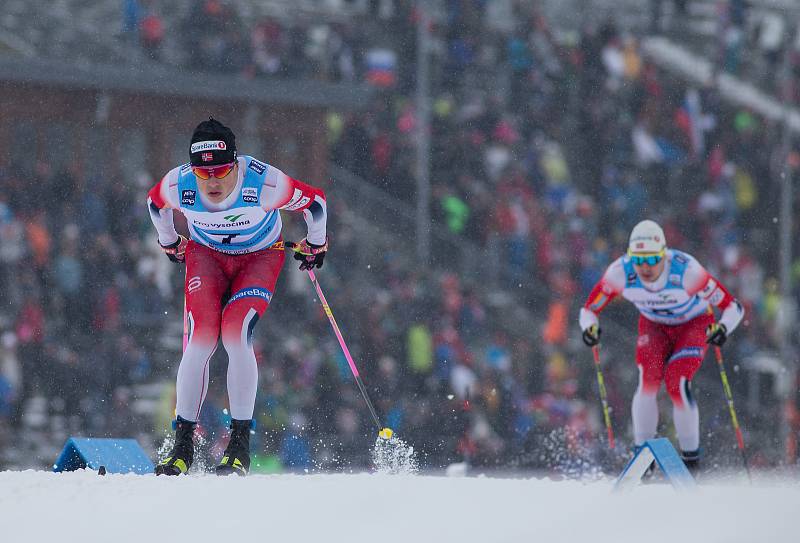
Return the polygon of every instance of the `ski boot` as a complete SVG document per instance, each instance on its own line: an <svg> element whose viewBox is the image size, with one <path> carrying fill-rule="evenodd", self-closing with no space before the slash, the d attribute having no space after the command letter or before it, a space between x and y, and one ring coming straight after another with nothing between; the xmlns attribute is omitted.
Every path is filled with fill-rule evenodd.
<svg viewBox="0 0 800 543"><path fill-rule="evenodd" d="M245 476L249 472L250 462L250 434L253 424L253 420L234 420L231 421L231 433L229 443L225 450L221 463L216 468L216 475L228 475L235 473L241 476Z"/></svg>
<svg viewBox="0 0 800 543"><path fill-rule="evenodd" d="M684 463L691 474L695 477L697 476L699 471L700 449L692 451L681 451L681 457Z"/></svg>
<svg viewBox="0 0 800 543"><path fill-rule="evenodd" d="M159 463L155 468L155 475L177 475L186 474L193 461L194 448L193 437L195 428L198 423L185 420L179 416L175 422L175 428L176 432L174 445L168 457Z"/></svg>

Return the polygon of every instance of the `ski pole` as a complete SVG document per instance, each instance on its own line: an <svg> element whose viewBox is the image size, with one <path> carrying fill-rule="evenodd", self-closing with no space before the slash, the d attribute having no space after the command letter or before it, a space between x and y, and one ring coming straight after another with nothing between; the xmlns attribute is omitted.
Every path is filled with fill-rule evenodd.
<svg viewBox="0 0 800 543"><path fill-rule="evenodd" d="M752 480L746 456L743 435L739 424L734 405L732 394L724 364L721 348L715 344L714 349L715 355L728 405L732 424L736 435L737 445L742 457L743 464L749 480L752 484Z"/></svg>
<svg viewBox="0 0 800 543"><path fill-rule="evenodd" d="M594 359L599 390L603 411L604 419L607 430L609 448L613 450L615 447L614 435L608 406L606 389L603 375L600 364L599 346L596 345L592 347L592 351Z"/></svg>
<svg viewBox="0 0 800 543"><path fill-rule="evenodd" d="M373 420L379 431L379 437L386 439L390 439L394 431L387 427L383 427L375 409L369 397L360 375L333 315L332 311L312 270L308 269L308 275L312 282L325 312L331 325L361 393L369 410ZM287 244L287 248L292 248Z"/></svg>

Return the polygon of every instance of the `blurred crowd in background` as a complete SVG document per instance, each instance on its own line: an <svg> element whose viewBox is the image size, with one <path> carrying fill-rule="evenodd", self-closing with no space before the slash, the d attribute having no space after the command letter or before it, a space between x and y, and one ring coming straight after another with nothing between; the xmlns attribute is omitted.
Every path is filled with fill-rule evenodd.
<svg viewBox="0 0 800 543"><path fill-rule="evenodd" d="M347 15L329 20L324 17L306 17L257 16L241 5L221 0L195 0L180 10L160 2L141 0L124 0L124 38L137 45L149 59L175 62L193 69L238 74L247 78L263 76L319 79L350 82L374 77L369 68L394 62L395 52L386 48L365 29L362 20L348 20ZM388 2L392 12L397 9L409 12L412 2ZM376 1L370 12L382 11Z"/></svg>
<svg viewBox="0 0 800 543"><path fill-rule="evenodd" d="M180 9L155 0L123 0L123 37L140 47L148 58L182 63L196 69L238 73L246 77L267 76L302 77L340 81L368 80L385 82L385 76L395 82L396 74L379 73L387 68L414 69L415 2L410 0L373 0L362 2L338 2L338 9L345 14L350 4L358 4L369 19L347 17L286 17L255 14L251 8L222 0L193 0ZM774 92L781 90L785 59L791 80L791 91L796 99L800 90L796 84L800 71L800 35L793 23L798 8L786 2L772 5L767 0L651 0L636 3L621 0L617 9L609 2L595 2L615 15L647 19L640 29L652 35L666 33L680 37L701 48L720 72L745 76L754 83ZM447 2L441 37L452 34L454 18L472 17L476 25L486 19L485 13L492 8L484 2ZM451 43L441 45L458 48L449 60L457 64L473 53L473 43ZM544 6L545 2L509 2L517 13L528 5ZM580 4L566 0L565 9L580 9ZM407 74L400 74L400 84L411 82ZM780 5L787 11L763 9ZM171 31L178 31L179 38L171 37ZM403 47L393 45L399 40Z"/></svg>
<svg viewBox="0 0 800 543"><path fill-rule="evenodd" d="M609 21L572 32L557 32L535 8L519 7L513 30L486 30L484 1L447 1L444 16L432 23L432 211L434 225L450 242L433 247L433 266L420 266L413 256L389 243L364 266L351 260L367 233L354 219L360 205L329 187L331 252L320 278L373 398L389 426L418 450L423 467L437 468L465 459L478 466L582 472L603 453L602 427L591 355L578 339L577 310L608 264L623 252L631 226L646 216L662 223L670 246L692 253L741 300L748 315L725 349L734 364L733 379L754 465L775 465L783 459L784 443L774 422L788 409L770 390L753 392L738 364L777 351L779 323L776 241L779 189L775 165L784 160L781 129L751 111L724 103L712 83L697 88L660 70L644 57L638 40ZM156 449L172 416L175 373L180 356L182 270L161 255L144 206L145 192L162 171L135 178L117 171L105 179L70 167L58 172L40 162L33 179L6 170L0 176L0 293L0 451L0 465L48 464L58 439L74 434L142 436ZM168 27L159 17L159 2L126 1L126 28L137 34L136 44L158 61L168 33L180 34L188 66L197 71L235 71L251 76L311 77L372 83L377 93L365 112L328 115L332 161L396 198L399 205L414 206L416 187L412 160L418 119L414 101L417 14L409 1L379 2L368 18L298 30L285 22L239 18L232 2L197 1L186 27ZM255 470L362 468L369 465L370 421L345 361L310 287L289 259L275 299L256 332L260 368ZM619 307L603 317L607 379L618 435L626 441L629 402L635 387L634 312ZM725 461L733 441L717 377L708 359L698 382L704 445ZM219 352L212 362L212 384L200 419L210 454L220 454L225 444L225 356ZM471 247L483 274L464 275L458 265L462 247ZM793 151L788 170L796 175L800 157ZM800 260L793 265L796 290Z"/></svg>

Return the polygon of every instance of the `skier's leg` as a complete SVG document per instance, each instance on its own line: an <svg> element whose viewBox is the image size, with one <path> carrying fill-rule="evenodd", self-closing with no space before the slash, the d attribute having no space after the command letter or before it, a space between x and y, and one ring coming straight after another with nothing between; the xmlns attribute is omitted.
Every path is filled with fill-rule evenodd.
<svg viewBox="0 0 800 543"><path fill-rule="evenodd" d="M222 340L229 357L227 376L230 411L232 419L230 439L220 464L217 468L217 474L224 475L235 473L243 476L249 471L250 461L249 451L250 447L249 440L258 383L258 372L252 342L254 327L269 305L285 256L282 251L267 250L247 256L231 284L231 296L222 314Z"/></svg>
<svg viewBox="0 0 800 543"><path fill-rule="evenodd" d="M177 420L174 446L168 456L155 467L155 475L179 475L187 472L193 461L193 436L200 410L208 388L208 363L216 347L219 334L221 297L227 285L227 280L218 265L211 250L191 242L186 253L186 275L185 290L187 314L189 325L189 339L179 366L176 387L177 397L176 408Z"/></svg>
<svg viewBox="0 0 800 543"><path fill-rule="evenodd" d="M258 381L258 373L255 355L252 344L252 335L256 324L268 305L268 301L272 296L272 290L257 286L251 286L244 289L232 290L232 297L223 314L222 341L229 358L227 373L227 384L231 417L240 420L252 419Z"/></svg>
<svg viewBox="0 0 800 543"><path fill-rule="evenodd" d="M217 261L217 257L212 250L191 241L186 253L186 276L185 289L189 335L187 345L182 357L177 376L177 415L188 421L196 422L199 418L200 410L208 389L208 364L217 346L220 331L221 311L221 299L227 289L228 281Z"/></svg>
<svg viewBox="0 0 800 543"><path fill-rule="evenodd" d="M671 364L667 371L666 383L668 392L673 402L673 418L679 445L682 451L695 451L699 449L699 410L696 402L691 392L691 378L700 365L700 359L685 359Z"/></svg>
<svg viewBox="0 0 800 543"><path fill-rule="evenodd" d="M701 365L707 349L707 345L705 341L705 328L714 320L712 315L704 315L682 325L675 343L674 351L668 359L665 371L665 382L667 390L673 404L673 419L680 448L685 453L692 453L699 450L699 410L696 402L691 392L691 380Z"/></svg>
<svg viewBox="0 0 800 543"><path fill-rule="evenodd" d="M283 251L265 250L247 256L248 260L241 268L231 283L231 295L222 313L222 341L229 357L227 377L230 411L233 419L248 420L252 418L258 379L257 366L252 344L252 336L255 325L268 306L275 289L275 285L285 257Z"/></svg>
<svg viewBox="0 0 800 543"><path fill-rule="evenodd" d="M639 323L639 335L637 341L636 360L639 371L639 379L638 386L632 401L632 416L634 439L635 446L640 446L648 439L655 437L659 418L657 396L663 377L663 366L669 347L669 339L658 325L640 316Z"/></svg>

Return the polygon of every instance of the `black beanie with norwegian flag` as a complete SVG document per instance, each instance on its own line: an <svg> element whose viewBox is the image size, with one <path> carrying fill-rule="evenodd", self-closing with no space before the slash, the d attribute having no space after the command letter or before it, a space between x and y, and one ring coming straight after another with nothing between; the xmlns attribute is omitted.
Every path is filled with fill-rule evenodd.
<svg viewBox="0 0 800 543"><path fill-rule="evenodd" d="M230 163L236 160L236 153L235 136L231 130L212 117L207 121L201 122L195 129L192 135L190 150L190 162L192 166L210 166Z"/></svg>

